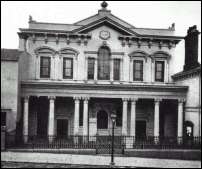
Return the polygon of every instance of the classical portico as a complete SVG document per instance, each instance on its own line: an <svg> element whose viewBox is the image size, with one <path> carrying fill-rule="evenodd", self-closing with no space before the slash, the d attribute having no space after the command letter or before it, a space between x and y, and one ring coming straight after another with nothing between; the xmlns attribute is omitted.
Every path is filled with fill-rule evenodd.
<svg viewBox="0 0 202 169"><path fill-rule="evenodd" d="M66 84L68 89L59 89L62 92L58 92L58 88L61 84L55 84L54 86L40 85L32 83L23 83L24 104L23 129L24 141L27 142L28 135L37 135L37 132L33 133L32 130L28 128L30 120L32 124L37 125L37 121L38 119L33 122L29 104L34 104L29 101L32 96L39 100L42 97L47 100L48 115L47 120L47 135L50 136L50 141L58 135L57 128L59 122L58 119L68 119L68 128L67 135L82 136L106 135L110 135L111 122L109 116L112 111L121 112L119 116L122 119L116 124L115 131L115 135L128 136L138 136L139 125L139 121L146 121L145 136L153 136L157 138L160 136L161 130L160 132L161 119L163 119L168 127L173 124L170 119L179 119L176 123L177 128L171 130L170 135L179 137L183 137L183 104L185 101L184 94L185 88L181 88L179 94L173 93L173 89L164 88L164 92L159 91L157 92L157 88L151 90L151 89L144 94L139 94L141 87L130 89L130 85L125 89L121 86L117 86L117 90L110 91L110 85L106 85L102 90L102 84L98 90L94 85L85 85L71 86L70 84ZM97 123L99 111L102 114L107 113L106 122L108 127L99 129L98 121ZM171 101L173 103L170 105L174 107L174 111L169 113L174 115L168 115L170 114L162 111L163 109L159 107ZM39 89L46 86L49 91L48 93L44 93L44 90ZM101 116L101 119L104 123L104 116ZM81 95L75 93L86 93ZM64 100L62 104L59 104L62 100ZM157 94L153 94L155 90ZM86 90L91 86L91 89ZM147 90L145 86L144 91ZM128 94L129 91L132 94ZM37 104L41 104L38 101ZM59 111L65 111L62 113ZM162 115L165 118L161 118ZM164 135L167 135L165 131ZM119 94L117 95L118 90ZM121 124L117 124L121 122Z"/></svg>

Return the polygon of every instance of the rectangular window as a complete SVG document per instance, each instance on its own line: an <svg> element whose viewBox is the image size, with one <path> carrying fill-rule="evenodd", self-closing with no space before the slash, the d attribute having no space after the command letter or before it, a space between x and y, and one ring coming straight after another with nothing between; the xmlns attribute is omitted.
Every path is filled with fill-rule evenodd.
<svg viewBox="0 0 202 169"><path fill-rule="evenodd" d="M63 58L63 78L66 79L72 79L73 77L73 58Z"/></svg>
<svg viewBox="0 0 202 169"><path fill-rule="evenodd" d="M6 126L6 112L1 112L1 126Z"/></svg>
<svg viewBox="0 0 202 169"><path fill-rule="evenodd" d="M156 61L155 64L155 81L163 82L164 80L164 61Z"/></svg>
<svg viewBox="0 0 202 169"><path fill-rule="evenodd" d="M120 59L114 59L114 65L113 69L115 70L113 70L114 76L114 80L120 80Z"/></svg>
<svg viewBox="0 0 202 169"><path fill-rule="evenodd" d="M143 81L143 61L141 60L134 60L133 63L133 80L136 81Z"/></svg>
<svg viewBox="0 0 202 169"><path fill-rule="evenodd" d="M94 80L94 71L95 59L93 58L88 58L88 79L92 80L93 78Z"/></svg>
<svg viewBox="0 0 202 169"><path fill-rule="evenodd" d="M40 77L43 78L50 78L50 72L51 64L50 66L51 60L51 58L50 57L46 57L42 56L41 58L40 56Z"/></svg>

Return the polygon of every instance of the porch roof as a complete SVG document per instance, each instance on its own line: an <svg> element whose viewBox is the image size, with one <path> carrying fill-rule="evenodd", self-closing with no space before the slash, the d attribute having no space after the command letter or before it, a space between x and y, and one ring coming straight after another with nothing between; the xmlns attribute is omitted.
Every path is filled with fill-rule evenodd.
<svg viewBox="0 0 202 169"><path fill-rule="evenodd" d="M54 82L47 82L23 81L22 83L21 81L22 93L25 97L27 95L50 96L52 95L57 96L79 96L87 95L90 97L100 97L117 98L130 97L153 98L158 97L165 98L169 98L176 99L181 98L185 99L188 88L188 86L180 86L173 84L117 84L99 84L77 83Z"/></svg>

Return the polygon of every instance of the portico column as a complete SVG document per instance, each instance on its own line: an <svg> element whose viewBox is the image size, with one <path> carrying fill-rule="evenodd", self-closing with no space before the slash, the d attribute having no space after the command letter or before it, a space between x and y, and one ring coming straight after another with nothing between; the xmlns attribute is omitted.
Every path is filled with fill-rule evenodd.
<svg viewBox="0 0 202 169"><path fill-rule="evenodd" d="M132 100L131 98L131 119L130 132L130 136L136 136L136 103L138 99L137 98L133 98Z"/></svg>
<svg viewBox="0 0 202 169"><path fill-rule="evenodd" d="M74 96L75 104L74 119L74 135L78 135L79 131L79 108L80 100L79 99L81 98L75 97Z"/></svg>
<svg viewBox="0 0 202 169"><path fill-rule="evenodd" d="M55 132L54 125L54 119L55 121L54 117L55 103L55 98L54 96L50 96L49 99L49 111L48 126L48 131L49 141L53 141L55 133L54 130Z"/></svg>
<svg viewBox="0 0 202 169"><path fill-rule="evenodd" d="M29 96L26 96L24 99L24 107L23 122L23 137L24 143L27 143L28 141L28 121L29 111L28 113L29 109Z"/></svg>
<svg viewBox="0 0 202 169"><path fill-rule="evenodd" d="M155 102L154 117L154 133L155 141L158 142L159 140L159 115L160 109L159 111L160 105L160 103L161 99L155 99L154 102Z"/></svg>
<svg viewBox="0 0 202 169"><path fill-rule="evenodd" d="M181 143L183 135L183 102L186 100L180 99L178 101L178 129L177 133L178 139L178 143Z"/></svg>
<svg viewBox="0 0 202 169"><path fill-rule="evenodd" d="M127 115L128 103L128 99L126 98L121 99L123 100L123 106L122 121L122 135L127 135Z"/></svg>
<svg viewBox="0 0 202 169"><path fill-rule="evenodd" d="M83 115L83 136L87 136L88 134L88 102L89 98L85 97L83 103L84 110Z"/></svg>

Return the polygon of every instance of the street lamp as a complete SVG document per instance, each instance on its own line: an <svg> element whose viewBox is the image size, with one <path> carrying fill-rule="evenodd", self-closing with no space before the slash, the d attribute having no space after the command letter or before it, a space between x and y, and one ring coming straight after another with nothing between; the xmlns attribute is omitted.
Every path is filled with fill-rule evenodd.
<svg viewBox="0 0 202 169"><path fill-rule="evenodd" d="M114 129L116 118L116 114L114 112L111 114L112 124L112 138L111 143L112 147L111 152L111 163L110 164L112 168L115 164L114 161Z"/></svg>

